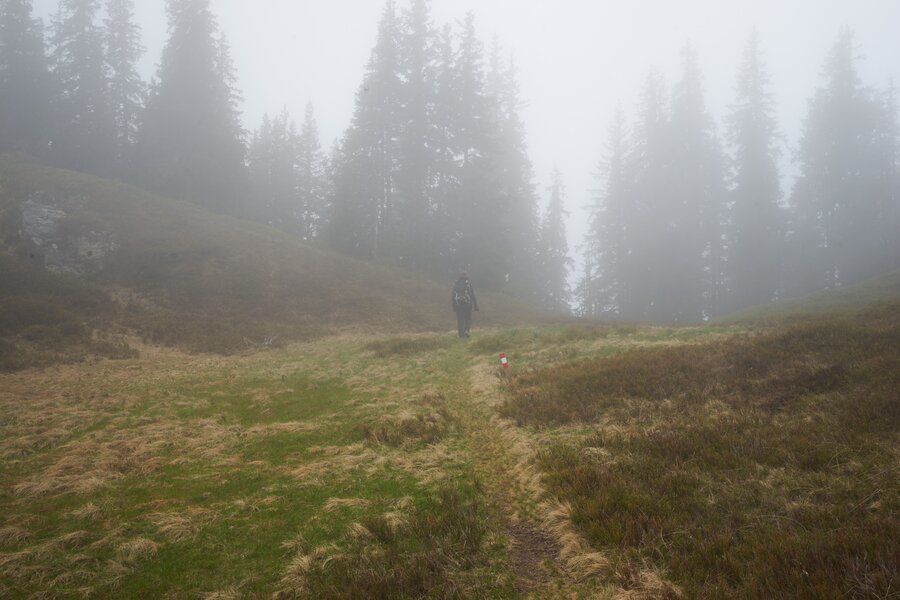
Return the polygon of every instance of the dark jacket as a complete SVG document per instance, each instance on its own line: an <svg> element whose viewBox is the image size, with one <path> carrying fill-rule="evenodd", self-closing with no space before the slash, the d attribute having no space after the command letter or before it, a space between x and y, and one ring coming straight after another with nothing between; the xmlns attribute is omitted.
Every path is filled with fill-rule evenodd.
<svg viewBox="0 0 900 600"><path fill-rule="evenodd" d="M477 300L472 286L468 279L461 278L454 284L451 296L452 308L454 312L458 312L460 308L457 304L457 293L463 293L467 288L472 301L472 306L470 307L477 311L479 310Z"/></svg>

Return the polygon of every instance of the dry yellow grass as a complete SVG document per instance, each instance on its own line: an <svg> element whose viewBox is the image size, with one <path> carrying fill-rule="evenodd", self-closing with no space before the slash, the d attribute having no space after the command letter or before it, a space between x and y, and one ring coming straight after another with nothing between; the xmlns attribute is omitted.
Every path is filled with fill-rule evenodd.
<svg viewBox="0 0 900 600"><path fill-rule="evenodd" d="M363 508L371 505L371 501L363 498L329 498L322 507L325 512L333 512L340 509L349 507L354 508Z"/></svg>

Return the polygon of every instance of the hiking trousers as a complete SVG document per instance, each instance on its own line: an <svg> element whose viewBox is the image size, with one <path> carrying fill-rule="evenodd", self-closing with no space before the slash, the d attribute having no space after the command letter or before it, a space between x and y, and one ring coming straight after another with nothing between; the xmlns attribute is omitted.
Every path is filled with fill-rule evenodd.
<svg viewBox="0 0 900 600"><path fill-rule="evenodd" d="M466 309L459 308L456 312L458 320L458 333L460 338L468 337L470 331L472 319L472 308Z"/></svg>

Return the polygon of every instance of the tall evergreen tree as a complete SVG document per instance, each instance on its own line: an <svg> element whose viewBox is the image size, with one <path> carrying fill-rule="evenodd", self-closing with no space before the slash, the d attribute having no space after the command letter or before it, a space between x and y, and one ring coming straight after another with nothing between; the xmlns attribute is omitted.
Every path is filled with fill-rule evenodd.
<svg viewBox="0 0 900 600"><path fill-rule="evenodd" d="M189 200L218 211L236 211L238 197L245 188L244 154L245 150L237 105L239 97L234 86L234 69L207 0L168 0L169 38L164 48L156 82L149 96L136 150L137 161L144 169L141 180L151 188Z"/></svg>
<svg viewBox="0 0 900 600"><path fill-rule="evenodd" d="M305 116L297 142L297 162L296 185L298 218L300 223L300 235L305 239L311 239L319 236L327 210L327 194L325 157L322 152L317 125L312 104L306 106Z"/></svg>
<svg viewBox="0 0 900 600"><path fill-rule="evenodd" d="M779 153L776 146L777 127L774 114L775 106L770 90L771 82L761 59L758 34L754 29L744 51L743 61L738 74L735 103L728 119L728 137L734 151L733 160L728 262L729 282L731 296L730 307L736 308L768 302L776 297L779 291L783 249L784 219L779 205L780 193Z"/></svg>
<svg viewBox="0 0 900 600"><path fill-rule="evenodd" d="M551 184L548 189L549 200L541 225L539 248L540 268L544 283L541 296L541 304L548 310L559 313L569 313L571 296L568 284L568 275L574 261L569 257L565 223L568 213L564 206L566 191L559 169L555 169L551 178Z"/></svg>
<svg viewBox="0 0 900 600"><path fill-rule="evenodd" d="M33 6L31 0L0 0L0 99L0 152L18 151L37 156L45 154L48 138L47 123L51 116L49 100L51 89L45 53L42 20L33 18Z"/></svg>
<svg viewBox="0 0 900 600"><path fill-rule="evenodd" d="M539 258L539 243L538 200L534 182L533 166L528 153L525 126L520 114L522 107L515 63L512 58L507 65L501 58L499 45L495 40L491 53L486 89L487 95L495 110L493 121L497 128L496 168L500 179L499 184L506 213L501 216L500 225L509 249L506 253L508 257L506 289L518 297L528 300L535 300L545 282L541 281L532 267Z"/></svg>
<svg viewBox="0 0 900 600"><path fill-rule="evenodd" d="M136 140L139 122L139 115L145 99L145 85L138 72L137 63L144 51L141 41L140 28L134 23L134 0L108 0L105 25L106 61L109 74L108 97L115 124L116 151L114 157L122 170L132 147Z"/></svg>
<svg viewBox="0 0 900 600"><path fill-rule="evenodd" d="M598 190L591 211L586 242L585 264L588 265L585 277L592 277L583 284L583 309L589 316L618 315L627 312L630 299L629 263L630 259L629 234L633 217L631 212L633 199L629 185L627 160L629 153L629 147L624 112L618 108L608 130L606 155L597 173Z"/></svg>
<svg viewBox="0 0 900 600"><path fill-rule="evenodd" d="M900 127L898 127L898 103L892 79L883 95L883 105L882 116L878 128L878 154L880 159L879 190L877 196L879 200L878 219L879 228L876 234L878 246L872 259L878 271L888 271L900 267L900 202L900 170L897 165L900 160Z"/></svg>
<svg viewBox="0 0 900 600"><path fill-rule="evenodd" d="M400 129L397 117L401 95L401 82L399 74L399 51L398 44L400 29L395 3L388 0L382 13L377 41L370 58L362 84L357 92L353 120L344 137L340 164L336 166L335 199L332 211L329 238L332 244L342 251L361 257L373 257L390 256L390 248L386 248L388 240L394 239L396 221L394 215L396 178L398 155L397 143Z"/></svg>
<svg viewBox="0 0 900 600"><path fill-rule="evenodd" d="M428 0L412 0L411 4L402 14L399 41L400 103L397 118L399 127L397 145L398 161L396 177L397 206L395 213L398 223L396 230L398 236L396 252L400 255L401 262L412 268L434 267L435 256L430 222L433 209L435 131L433 118L436 88L436 34L431 19Z"/></svg>
<svg viewBox="0 0 900 600"><path fill-rule="evenodd" d="M602 294L596 290L599 279L596 274L590 253L585 253L584 259L583 270L573 291L573 299L576 303L575 314L580 317L587 318L598 318L606 313L606 307L599 303L598 299Z"/></svg>
<svg viewBox="0 0 900 600"><path fill-rule="evenodd" d="M249 170L253 202L247 207L250 217L291 233L302 234L303 226L301 219L297 187L298 137L295 125L285 108L274 119L264 116L260 129L253 135L249 150Z"/></svg>
<svg viewBox="0 0 900 600"><path fill-rule="evenodd" d="M463 22L455 61L456 89L452 144L455 152L457 183L455 202L451 208L451 219L455 226L455 237L452 241L452 252L457 265L470 267L486 288L501 288L505 285L509 271L509 259L510 247L507 227L502 223L509 215L508 197L503 192L499 156L499 114L495 99L487 94L483 44L476 35L474 14L469 12Z"/></svg>
<svg viewBox="0 0 900 600"><path fill-rule="evenodd" d="M631 182L631 209L625 225L626 239L625 243L630 252L623 279L628 299L620 303L620 314L627 319L654 320L662 317L660 303L666 293L661 277L660 269L664 265L658 258L671 251L663 242L670 225L667 213L659 208L658 203L670 193L673 179L671 128L668 104L668 97L662 77L655 71L651 71L646 80L639 102L629 155L627 161Z"/></svg>
<svg viewBox="0 0 900 600"><path fill-rule="evenodd" d="M456 125L461 107L459 103L459 77L456 58L457 52L453 30L450 24L446 24L438 31L435 51L436 59L435 104L432 117L434 176L432 196L432 222L430 226L433 243L433 253L441 267L449 273L461 266L455 258L454 248L457 244L459 228L458 216L459 192L459 157L461 153L457 150Z"/></svg>
<svg viewBox="0 0 900 600"><path fill-rule="evenodd" d="M109 104L107 72L105 58L103 31L97 22L100 0L60 0L58 11L53 18L52 53L53 70L59 90L57 116L51 154L57 164L78 170L106 174L110 172L115 149L113 113Z"/></svg>
<svg viewBox="0 0 900 600"><path fill-rule="evenodd" d="M884 102L861 82L856 65L858 59L852 31L845 29L829 53L824 68L825 85L817 91L810 104L799 149L800 174L792 194L792 206L795 212L795 257L791 293L803 293L822 286L832 287L849 284L877 273L884 264L876 258L881 254L880 222L890 187L885 167L890 161L890 145L882 142L886 125ZM804 281L803 272L813 273L813 278ZM812 262L810 257L821 258L821 262Z"/></svg>
<svg viewBox="0 0 900 600"><path fill-rule="evenodd" d="M710 305L717 292L714 288L719 277L717 264L711 260L720 253L715 247L719 238L720 209L723 202L722 156L715 133L714 121L705 108L701 74L696 54L691 45L684 48L683 75L674 88L671 119L672 153L672 186L668 193L660 197L657 208L664 216L666 226L662 233L663 253L659 255L657 276L664 292L656 298L655 318L660 321L697 322L717 308Z"/></svg>

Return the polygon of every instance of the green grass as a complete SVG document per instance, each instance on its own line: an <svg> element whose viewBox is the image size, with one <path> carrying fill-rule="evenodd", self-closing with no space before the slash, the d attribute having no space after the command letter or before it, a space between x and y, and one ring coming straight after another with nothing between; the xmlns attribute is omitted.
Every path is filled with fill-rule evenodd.
<svg viewBox="0 0 900 600"><path fill-rule="evenodd" d="M466 445L451 409L469 359L462 345L449 344L433 351L431 371L408 366L409 360L374 357L370 340L334 340L229 361L172 357L159 363L108 364L99 372L80 371L74 386L52 371L10 379L19 394L40 394L48 399L15 412L4 404L0 452L10 453L0 472L0 596L16 598L41 593L69 596L196 598L214 592L239 596L330 597L517 597L497 560L496 510L488 506L464 454ZM15 439L35 438L27 453L14 452ZM39 441L61 428L73 433L50 444ZM446 391L422 394L423 387Z"/></svg>

